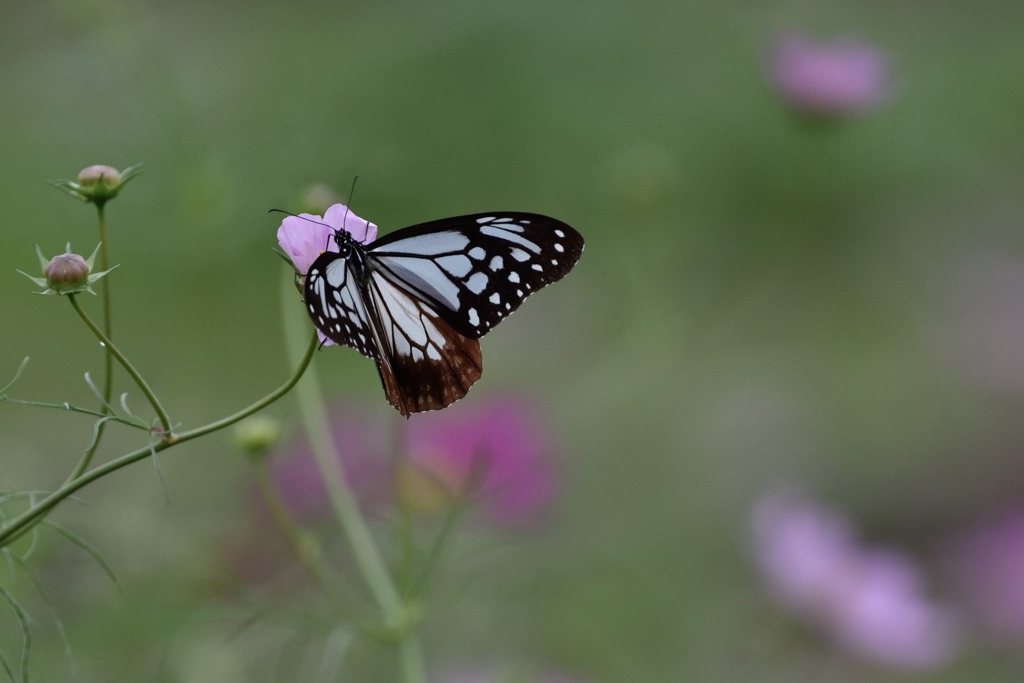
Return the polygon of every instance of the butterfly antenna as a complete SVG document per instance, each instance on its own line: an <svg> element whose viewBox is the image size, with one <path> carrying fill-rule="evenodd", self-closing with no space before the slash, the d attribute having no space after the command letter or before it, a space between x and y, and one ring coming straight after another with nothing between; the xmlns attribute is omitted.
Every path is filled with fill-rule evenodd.
<svg viewBox="0 0 1024 683"><path fill-rule="evenodd" d="M323 222L314 220L302 215L298 215L288 211L281 209L273 208L268 210L268 213L274 213L274 212L286 214L287 215L293 217L326 227L330 228L334 231L333 227Z"/></svg>
<svg viewBox="0 0 1024 683"><path fill-rule="evenodd" d="M343 225L346 225L354 193L355 186L359 177L357 173L353 178L352 185L351 183L348 199L346 203L346 210L343 219Z"/></svg>
<svg viewBox="0 0 1024 683"><path fill-rule="evenodd" d="M280 209L273 208L268 210L268 213L278 212L279 213L283 213L289 216L295 217L309 222L329 228L336 234L338 232L333 227L323 222L314 220L302 215L298 215L288 211ZM328 238L328 243L322 251L328 251L329 249L330 238Z"/></svg>

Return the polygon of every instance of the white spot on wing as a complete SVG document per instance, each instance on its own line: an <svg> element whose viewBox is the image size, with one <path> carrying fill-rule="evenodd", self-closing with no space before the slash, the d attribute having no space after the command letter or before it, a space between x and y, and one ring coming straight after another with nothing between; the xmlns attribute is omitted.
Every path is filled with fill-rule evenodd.
<svg viewBox="0 0 1024 683"><path fill-rule="evenodd" d="M532 264L532 269L538 272L542 272L543 270L540 264Z"/></svg>
<svg viewBox="0 0 1024 683"><path fill-rule="evenodd" d="M454 231L445 231L401 239L369 252L380 256L394 254L414 254L427 256L460 251L469 243L469 238L461 233Z"/></svg>
<svg viewBox="0 0 1024 683"><path fill-rule="evenodd" d="M503 258L499 255L493 257L490 262L489 266L492 271L500 271L503 267Z"/></svg>
<svg viewBox="0 0 1024 683"><path fill-rule="evenodd" d="M524 262L530 259L531 255L525 251L515 247L510 250L510 255L516 260L520 262Z"/></svg>
<svg viewBox="0 0 1024 683"><path fill-rule="evenodd" d="M390 269L398 278L439 301L452 310L457 310L459 303L459 288L437 265L427 259L386 256L379 259L380 263Z"/></svg>
<svg viewBox="0 0 1024 683"><path fill-rule="evenodd" d="M351 294L350 289L347 287L341 290L342 294L343 301L349 310L355 311L356 307Z"/></svg>
<svg viewBox="0 0 1024 683"><path fill-rule="evenodd" d="M560 243L556 243L554 246L555 250L559 252L560 253L564 252L564 248Z"/></svg>
<svg viewBox="0 0 1024 683"><path fill-rule="evenodd" d="M460 255L452 255L441 257L436 259L437 264L452 276L461 278L467 274L472 270L472 263L466 256Z"/></svg>
<svg viewBox="0 0 1024 683"><path fill-rule="evenodd" d="M538 245L526 239L522 236L501 228L492 226L485 226L480 229L480 233L499 239L517 244L538 254L542 250Z"/></svg>
<svg viewBox="0 0 1024 683"><path fill-rule="evenodd" d="M562 230L558 229L557 229L553 232L560 238L564 238L565 234Z"/></svg>
<svg viewBox="0 0 1024 683"><path fill-rule="evenodd" d="M428 337L433 344L428 346L436 345L443 346L445 341L443 336L430 319L421 316L421 321L424 329Z"/></svg>
<svg viewBox="0 0 1024 683"><path fill-rule="evenodd" d="M478 326L480 321L478 314L475 308L471 308L467 311L470 324L474 326Z"/></svg>
<svg viewBox="0 0 1024 683"><path fill-rule="evenodd" d="M512 271L511 273L510 271L508 278L510 282L514 283L518 283L520 282L520 278L517 272Z"/></svg>
<svg viewBox="0 0 1024 683"><path fill-rule="evenodd" d="M487 285L488 281L487 275L483 273L477 272L472 275L466 282L466 287L475 294L480 294Z"/></svg>
<svg viewBox="0 0 1024 683"><path fill-rule="evenodd" d="M501 228L510 231L520 233L524 232L524 228L519 225L512 223L513 219L508 217L500 218L492 222L495 224L501 224Z"/></svg>
<svg viewBox="0 0 1024 683"><path fill-rule="evenodd" d="M343 258L339 257L329 263L325 269L325 276L328 282L332 287L339 288L345 283L347 271L347 261Z"/></svg>
<svg viewBox="0 0 1024 683"><path fill-rule="evenodd" d="M500 295L498 292L494 292L489 298L490 302L496 305L500 303Z"/></svg>
<svg viewBox="0 0 1024 683"><path fill-rule="evenodd" d="M494 220L494 216L485 216L487 217L482 217L475 220L479 224L484 224L492 222Z"/></svg>
<svg viewBox="0 0 1024 683"><path fill-rule="evenodd" d="M486 256L486 252L482 247L476 246L471 249L468 253L470 257L476 260L483 260Z"/></svg>

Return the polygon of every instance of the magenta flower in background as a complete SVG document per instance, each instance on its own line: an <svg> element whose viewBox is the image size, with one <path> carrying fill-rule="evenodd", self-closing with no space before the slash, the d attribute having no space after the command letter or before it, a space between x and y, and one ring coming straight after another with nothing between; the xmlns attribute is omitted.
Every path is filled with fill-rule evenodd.
<svg viewBox="0 0 1024 683"><path fill-rule="evenodd" d="M867 547L859 543L848 518L791 490L779 490L763 498L753 509L753 535L755 558L770 592L781 605L819 629L846 650L869 661L905 669L933 668L947 663L956 655L960 644L960 624L949 607L926 598L923 575L908 555L892 549Z"/></svg>
<svg viewBox="0 0 1024 683"><path fill-rule="evenodd" d="M553 448L539 417L525 401L505 398L411 421L408 432L406 476L399 475L399 490L413 506L427 513L440 502L446 506L452 500L469 497L489 520L504 526L523 526L532 523L554 498L557 491Z"/></svg>
<svg viewBox="0 0 1024 683"><path fill-rule="evenodd" d="M993 516L951 541L947 549L957 584L961 589L970 612L984 632L994 641L1017 646L1024 645L1024 507L1018 507Z"/></svg>
<svg viewBox="0 0 1024 683"><path fill-rule="evenodd" d="M277 232L277 236L280 247L291 260L299 273L305 275L316 258L326 251L337 251L338 247L332 238L335 233L342 230L349 232L356 241L365 245L376 239L377 226L358 217L343 204L336 204L327 209L323 217L305 213L284 218Z"/></svg>
<svg viewBox="0 0 1024 683"><path fill-rule="evenodd" d="M345 472L363 507L377 511L397 504L396 495L416 514L439 513L461 498L473 500L473 510L478 511L490 522L507 527L523 527L535 521L557 495L555 452L539 417L524 400L504 398L421 417L402 423L405 460L392 463L389 442L391 434L387 421L366 419L358 410L336 411L332 416L333 431ZM273 463L274 478L288 506L307 519L328 513L327 497L309 447L304 444Z"/></svg>
<svg viewBox="0 0 1024 683"><path fill-rule="evenodd" d="M886 58L880 48L853 40L842 40L830 43L818 43L804 36L794 34L783 38L773 47L768 67L770 83L791 108L800 113L818 118L833 118L857 113L879 104L889 93L889 76Z"/></svg>

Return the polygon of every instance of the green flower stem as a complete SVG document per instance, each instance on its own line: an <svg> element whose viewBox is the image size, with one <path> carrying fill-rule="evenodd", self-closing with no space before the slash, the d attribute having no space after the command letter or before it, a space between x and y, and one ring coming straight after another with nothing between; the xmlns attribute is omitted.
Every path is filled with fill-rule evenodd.
<svg viewBox="0 0 1024 683"><path fill-rule="evenodd" d="M100 245L100 272L107 272L110 268L107 242L104 203L97 203ZM103 314L103 330L106 337L112 340L112 321L109 276L101 280L101 294ZM113 356L108 347L105 354L104 399L108 405L112 394Z"/></svg>
<svg viewBox="0 0 1024 683"><path fill-rule="evenodd" d="M165 439L173 439L170 419L159 400L145 381L124 355L120 352L81 307L77 300L75 295L71 294L68 298L76 311L105 347L108 353L114 356L135 381L150 402L162 425ZM109 405L109 396L105 396L106 401Z"/></svg>
<svg viewBox="0 0 1024 683"><path fill-rule="evenodd" d="M403 674L403 678L406 683L427 683L426 670L421 644L414 632L410 630L398 644L400 663Z"/></svg>
<svg viewBox="0 0 1024 683"><path fill-rule="evenodd" d="M0 548L7 546L32 528L34 524L65 499L88 484L128 465L179 444L227 427L255 413L279 399L294 387L308 367L319 342L314 334L293 375L283 384L274 391L247 407L229 416L195 429L183 432L163 441L136 450L96 467L68 482L21 514L12 518L0 528Z"/></svg>
<svg viewBox="0 0 1024 683"><path fill-rule="evenodd" d="M322 546L313 534L299 526L286 507L270 475L267 457L252 457L250 461L258 488L275 522L293 549L300 562L321 589L340 606L344 605L343 590L339 579L331 570L325 561Z"/></svg>
<svg viewBox="0 0 1024 683"><path fill-rule="evenodd" d="M99 424L94 438L69 476L68 481L75 479L87 469L93 457L101 442L106 423ZM107 242L105 213L104 209L105 203L99 201L97 205L100 246L100 272L105 272L110 269ZM101 293L103 313L103 329L106 337L112 340L112 320L109 278L103 278L101 282ZM108 346L104 346L105 366L103 392L104 405L102 410L106 411L112 396L113 356Z"/></svg>
<svg viewBox="0 0 1024 683"><path fill-rule="evenodd" d="M404 680L408 683L426 683L426 674L420 647L409 612L400 595L357 505L340 463L316 374L311 372L297 388L297 397L314 456L334 513L375 602L382 613L387 627L397 640ZM285 322L285 340L289 355L295 355L299 348L299 331L307 324L295 303L293 279L289 272L282 284L282 318Z"/></svg>

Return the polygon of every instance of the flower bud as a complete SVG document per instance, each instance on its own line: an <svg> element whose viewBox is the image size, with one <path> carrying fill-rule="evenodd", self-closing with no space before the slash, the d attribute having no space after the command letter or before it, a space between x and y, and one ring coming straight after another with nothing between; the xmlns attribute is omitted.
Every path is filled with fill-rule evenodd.
<svg viewBox="0 0 1024 683"><path fill-rule="evenodd" d="M54 291L59 293L71 290L78 290L88 285L89 281L90 268L83 257L77 254L65 253L53 257L44 269L44 273L47 286Z"/></svg>
<svg viewBox="0 0 1024 683"><path fill-rule="evenodd" d="M111 272L112 268L102 272L92 272L96 255L99 250L99 244L87 259L71 252L69 242L64 253L47 260L37 244L36 251L44 277L38 278L19 270L18 272L26 276L37 285L46 288L38 294L51 294L70 295L85 292L94 294L90 286Z"/></svg>
<svg viewBox="0 0 1024 683"><path fill-rule="evenodd" d="M77 181L63 180L52 182L55 187L80 200L101 206L107 201L117 196L123 186L140 172L140 165L133 166L120 171L110 166L102 165L94 165L82 169L77 177Z"/></svg>
<svg viewBox="0 0 1024 683"><path fill-rule="evenodd" d="M234 439L237 446L249 455L255 457L260 456L276 445L280 438L281 430L279 421L273 418L264 416L256 416L243 421L234 428Z"/></svg>
<svg viewBox="0 0 1024 683"><path fill-rule="evenodd" d="M117 169L110 166L102 165L95 165L84 168L80 171L77 178L78 184L84 187L91 187L101 183L111 187L119 185L121 180L120 174Z"/></svg>

